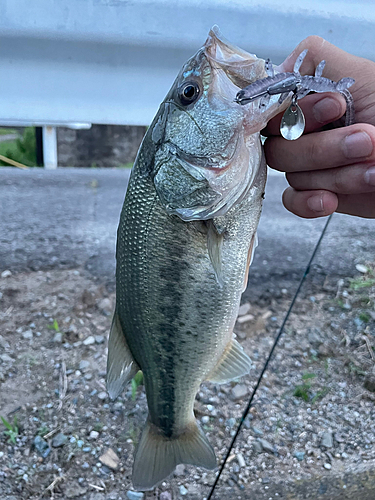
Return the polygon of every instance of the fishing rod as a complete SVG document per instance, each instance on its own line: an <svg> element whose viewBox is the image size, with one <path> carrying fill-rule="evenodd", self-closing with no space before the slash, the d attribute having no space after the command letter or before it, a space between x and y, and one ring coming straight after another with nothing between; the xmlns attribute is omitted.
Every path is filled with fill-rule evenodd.
<svg viewBox="0 0 375 500"><path fill-rule="evenodd" d="M211 500L216 489L221 476L223 472L238 436L242 428L244 422L250 410L255 396L275 350L283 333L285 327L304 282L310 270L313 261L324 237L333 214L331 214L328 218L317 242L303 274L301 278L288 310L281 325L265 363L250 397L249 401L243 412L242 416L220 468L220 469L212 486L209 494L206 500Z"/></svg>

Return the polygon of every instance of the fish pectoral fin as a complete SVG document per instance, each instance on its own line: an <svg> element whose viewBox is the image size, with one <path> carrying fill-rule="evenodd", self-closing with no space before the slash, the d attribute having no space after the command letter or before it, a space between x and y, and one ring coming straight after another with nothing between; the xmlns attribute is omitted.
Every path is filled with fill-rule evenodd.
<svg viewBox="0 0 375 500"><path fill-rule="evenodd" d="M207 377L207 380L211 382L221 384L226 383L248 374L251 367L251 361L247 354L244 351L241 345L234 339L232 339L227 349L226 349L218 363Z"/></svg>
<svg viewBox="0 0 375 500"><path fill-rule="evenodd" d="M107 390L112 400L113 399L117 398L127 384L140 369L133 357L126 342L125 336L123 332L119 317L116 311L115 311L110 332L108 346L107 371L107 379L106 377Z"/></svg>
<svg viewBox="0 0 375 500"><path fill-rule="evenodd" d="M248 282L249 270L253 260L255 251L258 245L258 240L257 233L255 233L252 238L250 244L248 252L247 261L244 279L244 283L242 291L242 293L246 290Z"/></svg>
<svg viewBox="0 0 375 500"><path fill-rule="evenodd" d="M156 485L170 475L178 464L189 464L203 467L209 469L214 469L217 465L214 451L203 432L199 427L195 419L191 421L184 431L175 436L166 437L158 427L151 423L148 418L135 455L133 470L132 480L134 489L144 491L153 489Z"/></svg>
<svg viewBox="0 0 375 500"><path fill-rule="evenodd" d="M213 221L209 220L207 223L207 240L208 252L215 274L217 280L220 285L224 284L223 283L222 264L222 247L224 238L222 234L219 233Z"/></svg>

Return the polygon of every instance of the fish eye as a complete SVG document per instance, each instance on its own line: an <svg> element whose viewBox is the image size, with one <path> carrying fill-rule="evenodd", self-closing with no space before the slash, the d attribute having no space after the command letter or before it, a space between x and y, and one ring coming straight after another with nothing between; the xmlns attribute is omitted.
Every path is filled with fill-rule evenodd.
<svg viewBox="0 0 375 500"><path fill-rule="evenodd" d="M178 95L180 102L184 105L188 105L196 101L200 94L200 88L197 82L186 82L181 86L179 90Z"/></svg>

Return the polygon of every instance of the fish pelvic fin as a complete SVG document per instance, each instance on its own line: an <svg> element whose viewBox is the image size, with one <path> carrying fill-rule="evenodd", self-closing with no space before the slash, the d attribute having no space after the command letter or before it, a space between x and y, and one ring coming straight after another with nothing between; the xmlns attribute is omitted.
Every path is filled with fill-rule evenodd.
<svg viewBox="0 0 375 500"><path fill-rule="evenodd" d="M208 252L213 269L218 283L221 285L223 284L222 255L222 247L224 238L222 234L219 233L213 221L209 220L207 223L208 232L207 233L207 240Z"/></svg>
<svg viewBox="0 0 375 500"><path fill-rule="evenodd" d="M244 281L242 292L242 293L246 290L248 282L249 273L249 269L252 263L254 257L255 249L257 248L258 244L258 240L257 233L255 233L252 238L250 244L248 252L247 261L245 272Z"/></svg>
<svg viewBox="0 0 375 500"><path fill-rule="evenodd" d="M248 374L251 367L251 361L247 354L244 351L241 345L233 338L217 364L206 379L214 383L223 384L231 381Z"/></svg>
<svg viewBox="0 0 375 500"><path fill-rule="evenodd" d="M136 490L141 491L151 490L160 482L170 475L178 464L189 464L206 468L207 469L213 469L217 466L215 453L203 432L198 425L195 419L191 421L184 431L175 436L167 437L163 434L161 430L148 419L144 429L135 455L132 478L133 486Z"/></svg>
<svg viewBox="0 0 375 500"><path fill-rule="evenodd" d="M140 369L133 357L126 342L126 339L117 312L115 311L112 322L109 338L108 347L107 370L107 379L106 377L107 390L111 398L114 399L118 397L124 389L126 385Z"/></svg>

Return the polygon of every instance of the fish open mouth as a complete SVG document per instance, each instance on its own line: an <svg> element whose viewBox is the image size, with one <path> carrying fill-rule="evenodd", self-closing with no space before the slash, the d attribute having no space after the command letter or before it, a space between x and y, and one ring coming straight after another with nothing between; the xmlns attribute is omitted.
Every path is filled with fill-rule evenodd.
<svg viewBox="0 0 375 500"><path fill-rule="evenodd" d="M223 37L218 27L215 25L210 31L204 46L206 55L212 67L217 69L220 68L235 86L241 89L253 82L266 76L264 63L264 59L260 59L255 55L250 53L232 44Z"/></svg>

